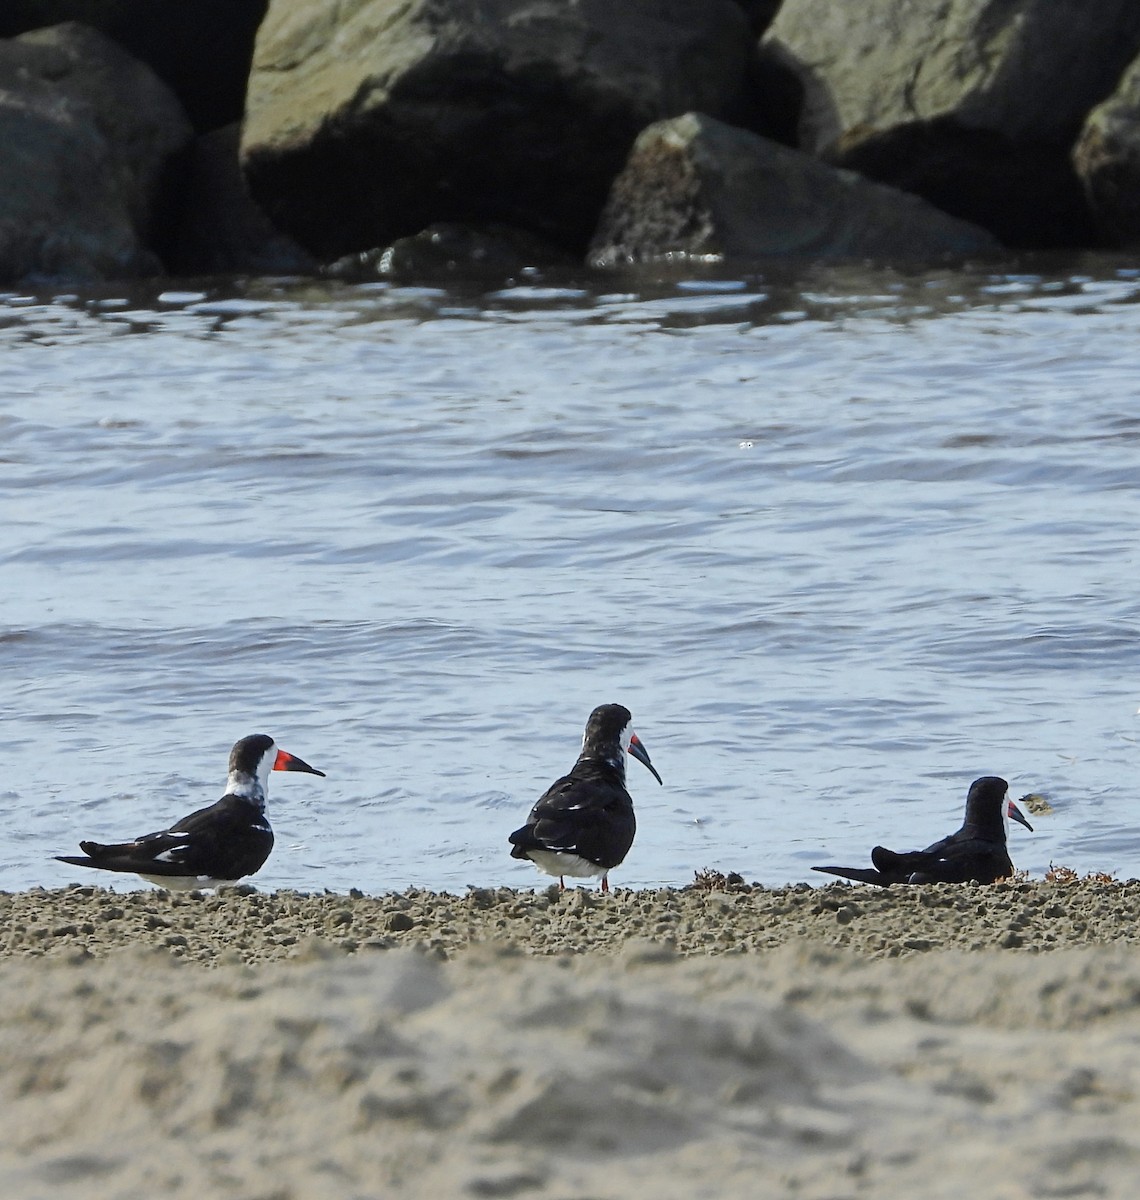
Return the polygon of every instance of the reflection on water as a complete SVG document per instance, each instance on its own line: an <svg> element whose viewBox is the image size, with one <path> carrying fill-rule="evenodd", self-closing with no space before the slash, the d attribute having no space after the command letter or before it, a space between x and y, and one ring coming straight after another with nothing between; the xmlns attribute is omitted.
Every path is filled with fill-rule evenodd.
<svg viewBox="0 0 1140 1200"><path fill-rule="evenodd" d="M686 883L697 868L737 869L771 884L807 877L814 861L862 861L872 844L922 845L955 826L971 778L1000 772L1015 790L1048 792L1056 814L1012 835L1016 864L1140 873L1131 784L1137 762L1140 473L1134 370L1140 273L1121 261L1085 259L999 274L987 269L908 274L848 267L738 279L525 278L433 288L257 281L244 289L5 297L0 302L0 463L4 722L0 888L66 884L78 874L50 860L80 838L140 834L218 796L231 741L263 729L329 775L325 781L274 776L270 807L279 843L257 883L306 889L547 883L507 854L506 837L541 790L574 761L586 712L603 700L627 703L667 786L631 776L640 833L617 884Z"/></svg>

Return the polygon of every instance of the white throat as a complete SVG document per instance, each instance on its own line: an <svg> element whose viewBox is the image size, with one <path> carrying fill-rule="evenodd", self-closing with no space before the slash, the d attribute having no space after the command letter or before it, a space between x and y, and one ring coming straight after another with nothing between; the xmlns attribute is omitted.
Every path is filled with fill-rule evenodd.
<svg viewBox="0 0 1140 1200"><path fill-rule="evenodd" d="M631 722L626 724L621 733L619 741L619 753L617 761L611 759L607 761L616 769L624 782L626 776L628 761L628 752L633 733Z"/></svg>
<svg viewBox="0 0 1140 1200"><path fill-rule="evenodd" d="M277 756L276 745L271 745L262 757L255 775L239 770L230 771L227 777L226 794L241 798L253 804L260 810L264 810L267 800L269 775Z"/></svg>

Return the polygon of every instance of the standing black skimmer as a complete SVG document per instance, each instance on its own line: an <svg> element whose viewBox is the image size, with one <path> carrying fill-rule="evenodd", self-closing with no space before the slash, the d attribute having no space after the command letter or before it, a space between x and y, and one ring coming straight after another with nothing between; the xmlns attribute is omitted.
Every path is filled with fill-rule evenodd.
<svg viewBox="0 0 1140 1200"><path fill-rule="evenodd" d="M269 774L273 769L325 775L277 746L271 737L259 734L245 737L233 746L229 760L226 794L214 804L191 813L164 831L148 834L130 842L113 845L81 840L80 845L86 857L57 856L60 862L116 872L134 873L159 886L173 891L214 887L255 873L268 858L275 840L265 812Z"/></svg>
<svg viewBox="0 0 1140 1200"><path fill-rule="evenodd" d="M633 804L625 785L627 751L645 765L661 785L662 780L650 760L648 752L631 728L631 713L618 703L598 706L587 721L581 753L569 774L557 780L535 803L524 826L510 835L511 857L532 860L542 871L559 877L559 888L564 888L564 875L579 877L601 876L601 891L609 892L608 871L623 861L633 842L636 826Z"/></svg>
<svg viewBox="0 0 1140 1200"><path fill-rule="evenodd" d="M964 820L960 829L921 851L895 852L877 845L870 854L875 868L812 867L817 871L856 881L887 886L898 883L929 883L933 882L989 884L1012 875L1014 870L1007 848L1007 816L1033 831L1032 827L1016 803L1007 799L1008 783L1000 777L986 776L975 780L969 789Z"/></svg>

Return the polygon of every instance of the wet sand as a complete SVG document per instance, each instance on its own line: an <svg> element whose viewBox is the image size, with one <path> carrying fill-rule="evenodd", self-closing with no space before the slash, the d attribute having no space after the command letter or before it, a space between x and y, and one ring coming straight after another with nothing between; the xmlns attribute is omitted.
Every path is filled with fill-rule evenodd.
<svg viewBox="0 0 1140 1200"><path fill-rule="evenodd" d="M414 891L390 896L263 894L242 887L200 896L81 887L0 896L0 1098L0 1194L14 1199L212 1197L254 1200L475 1197L602 1198L917 1195L943 1197L1133 1196L1140 1160L1139 883L1026 883L981 888L739 887L628 892L478 890L459 896Z"/></svg>

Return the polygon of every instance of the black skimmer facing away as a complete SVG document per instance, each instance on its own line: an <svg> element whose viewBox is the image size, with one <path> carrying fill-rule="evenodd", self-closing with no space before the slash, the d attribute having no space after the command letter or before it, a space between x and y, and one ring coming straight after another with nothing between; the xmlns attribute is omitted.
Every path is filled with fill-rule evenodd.
<svg viewBox="0 0 1140 1200"><path fill-rule="evenodd" d="M887 886L899 883L929 883L933 882L989 884L1012 875L1014 868L1007 849L1007 816L1033 831L1032 827L1016 803L1007 799L1008 783L1000 777L986 776L975 780L969 789L964 820L960 829L921 851L895 852L877 845L870 854L875 868L812 867L817 871L856 881Z"/></svg>
<svg viewBox="0 0 1140 1200"><path fill-rule="evenodd" d="M60 862L116 872L133 873L170 891L214 887L255 873L268 858L275 840L265 812L269 774L273 769L325 775L277 746L271 737L259 734L245 737L233 746L229 760L226 794L214 804L189 814L164 831L148 834L130 842L115 844L80 841L85 856L57 856Z"/></svg>
<svg viewBox="0 0 1140 1200"><path fill-rule="evenodd" d="M622 862L632 845L636 828L633 804L626 787L626 754L631 754L647 767L660 784L662 780L650 760L648 752L631 728L631 713L618 703L596 707L587 721L581 753L569 774L557 780L535 803L524 826L510 835L512 858L529 859L546 873L558 876L560 889L564 887L563 875L579 877L601 876L601 891L609 892L608 871Z"/></svg>

